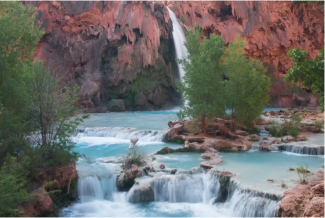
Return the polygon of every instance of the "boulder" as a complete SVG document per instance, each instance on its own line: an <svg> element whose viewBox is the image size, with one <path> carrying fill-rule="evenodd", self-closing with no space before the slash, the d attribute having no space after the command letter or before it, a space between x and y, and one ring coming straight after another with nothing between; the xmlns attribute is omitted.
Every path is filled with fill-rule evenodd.
<svg viewBox="0 0 325 218"><path fill-rule="evenodd" d="M138 141L140 139L136 138L133 138L129 141L131 141L129 148L129 149L133 149Z"/></svg>
<svg viewBox="0 0 325 218"><path fill-rule="evenodd" d="M324 217L324 174L322 173L319 181L311 180L308 184L304 185L299 185L290 190L284 192L283 197L276 214L279 217Z"/></svg>
<svg viewBox="0 0 325 218"><path fill-rule="evenodd" d="M221 171L220 173L220 177L232 177L237 175L228 171Z"/></svg>
<svg viewBox="0 0 325 218"><path fill-rule="evenodd" d="M176 123L178 124L169 123L167 124L171 126L171 129L168 131L167 136L167 140L170 140L178 138L182 138L182 137L178 135L183 131L184 126L182 124Z"/></svg>
<svg viewBox="0 0 325 218"><path fill-rule="evenodd" d="M172 175L176 174L177 170L178 169L173 169L172 171L171 169L171 174L174 174Z"/></svg>
<svg viewBox="0 0 325 218"><path fill-rule="evenodd" d="M161 169L165 169L165 165L164 164L160 164L159 168Z"/></svg>
<svg viewBox="0 0 325 218"><path fill-rule="evenodd" d="M240 130L236 130L235 133L237 135L244 136L248 136L249 134L245 131Z"/></svg>
<svg viewBox="0 0 325 218"><path fill-rule="evenodd" d="M259 148L259 150L264 151L270 151L279 150L275 147L270 145L277 143L281 141L281 139L275 138L271 138L270 140L261 142Z"/></svg>
<svg viewBox="0 0 325 218"><path fill-rule="evenodd" d="M108 106L107 107L109 111L114 112L118 112L125 111L125 105L123 100L121 99L112 99L108 102Z"/></svg>
<svg viewBox="0 0 325 218"><path fill-rule="evenodd" d="M33 192L34 196L32 200L27 202L20 206L19 207L20 212L21 212L20 216L29 217L34 217L41 216L45 214L53 213L54 211L53 202L50 196L42 186L41 188L40 188Z"/></svg>
<svg viewBox="0 0 325 218"><path fill-rule="evenodd" d="M120 173L117 177L117 184L118 188L122 190L126 190L132 187L136 178L139 174L140 172L138 167L136 164L132 164L130 168L125 170L121 172Z"/></svg>
<svg viewBox="0 0 325 218"><path fill-rule="evenodd" d="M156 153L161 155L166 154L173 153L174 151L175 150L168 148L170 147L165 147L163 148L159 151Z"/></svg>
<svg viewBox="0 0 325 218"><path fill-rule="evenodd" d="M211 153L205 153L201 154L201 158L204 159L212 159L217 155L214 153L209 152Z"/></svg>
<svg viewBox="0 0 325 218"><path fill-rule="evenodd" d="M204 161L200 163L200 166L204 168L209 169L213 168L215 165L220 164L223 160L219 158L215 158L209 161Z"/></svg>
<svg viewBox="0 0 325 218"><path fill-rule="evenodd" d="M267 179L268 182L274 182L274 180L272 179Z"/></svg>
<svg viewBox="0 0 325 218"><path fill-rule="evenodd" d="M253 135L249 135L249 140L252 141L259 141L260 139L260 137L256 134L251 134Z"/></svg>

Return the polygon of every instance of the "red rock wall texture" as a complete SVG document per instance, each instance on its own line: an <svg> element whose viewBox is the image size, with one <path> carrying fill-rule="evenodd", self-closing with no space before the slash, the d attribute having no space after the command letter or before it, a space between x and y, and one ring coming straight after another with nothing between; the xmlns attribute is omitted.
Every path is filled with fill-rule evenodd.
<svg viewBox="0 0 325 218"><path fill-rule="evenodd" d="M259 1L234 2L230 1L218 2L169 2L167 3L171 9L182 22L185 28L191 29L195 23L201 25L206 35L214 33L223 37L227 43L233 41L236 35L242 35L246 43L245 53L248 57L258 59L264 62L268 69L273 83L271 91L271 106L280 107L286 107L303 105L316 106L316 98L299 87L293 88L289 84L281 81L287 71L291 66L291 62L287 55L288 51L293 48L305 49L312 58L315 58L321 48L324 47L324 13L322 5L309 3L305 5L298 3L279 1L274 2L265 1L257 2Z"/></svg>
<svg viewBox="0 0 325 218"><path fill-rule="evenodd" d="M171 61L169 53L170 42L169 37L172 30L172 26L167 9L162 3L144 2L88 2L84 1L74 2L47 2L30 2L36 9L41 26L46 31L36 50L35 57L43 61L61 75L63 81L69 84L75 82L80 85L81 105L85 107L92 107L105 103L112 98L119 98L124 99L127 108L131 109L136 107L146 109L156 109L172 99L175 92L173 77L171 73ZM166 81L147 87L128 87L133 82L146 73L151 74L159 74L161 80ZM145 100L137 101L141 96L145 96Z"/></svg>
<svg viewBox="0 0 325 218"><path fill-rule="evenodd" d="M175 64L171 39L172 24L166 7L160 2L31 2L36 8L41 27L45 29L45 33L38 46L35 54L36 58L44 61L62 74L62 81L69 83L76 83L80 85L81 105L85 107L91 107L105 105L110 99L115 98L123 99L127 109L159 109L166 103L177 99L172 71ZM242 35L246 43L246 56L263 61L268 68L273 83L271 93L271 105L276 107L305 106L316 106L316 98L299 87L294 88L281 80L292 64L286 54L290 48L296 48L305 49L313 59L324 45L324 17L323 6L309 3L305 5L291 2L258 2L254 1L238 2L225 1L221 2L214 2L166 2L186 28L192 28L195 23L202 26L206 35L213 33L223 36L226 42L233 41L236 35Z"/></svg>

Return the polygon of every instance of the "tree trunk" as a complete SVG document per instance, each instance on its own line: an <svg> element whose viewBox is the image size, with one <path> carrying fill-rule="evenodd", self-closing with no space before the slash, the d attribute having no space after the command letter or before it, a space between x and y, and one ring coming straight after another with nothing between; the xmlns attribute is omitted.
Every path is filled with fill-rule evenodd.
<svg viewBox="0 0 325 218"><path fill-rule="evenodd" d="M202 115L201 118L201 129L204 134L206 134L206 115Z"/></svg>

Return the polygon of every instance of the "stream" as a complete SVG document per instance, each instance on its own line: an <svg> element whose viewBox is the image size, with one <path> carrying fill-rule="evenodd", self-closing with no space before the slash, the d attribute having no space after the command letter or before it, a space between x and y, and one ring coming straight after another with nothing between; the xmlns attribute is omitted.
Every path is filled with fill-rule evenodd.
<svg viewBox="0 0 325 218"><path fill-rule="evenodd" d="M91 114L90 119L86 120L80 128L78 135L75 139L77 143L75 149L79 154L83 154L88 158L82 158L77 162L78 180L78 200L70 206L61 210L60 216L71 217L77 216L84 217L96 216L121 217L156 217L195 216L199 217L210 216L221 217L274 216L283 192L297 184L298 176L295 171L289 171L290 167L294 168L304 165L308 165L308 169L312 172L319 171L324 163L324 155L306 155L283 151L279 152L262 152L254 150L233 153L219 152L223 162L216 167L219 171L227 170L237 175L231 179L228 189L227 199L222 202L218 201L220 194L219 174L210 171L206 172L196 168L202 160L199 153L175 153L167 155L155 155L157 164L164 163L167 169L178 169L177 173L173 175L162 173L158 174L152 178L145 176L127 192L117 191L117 171L120 165L116 163L102 163L100 158L115 157L121 157L127 153L131 137L139 137L137 145L139 149L147 154L152 154L164 147L178 148L184 145L163 142L164 134L168 131L167 121L178 119L175 111L158 111L156 112L130 112L95 114ZM150 190L152 197L152 202L140 202L143 188ZM312 143L325 145L321 134L308 138ZM273 183L267 182L266 179L274 179ZM286 184L286 188L281 187L282 182Z"/></svg>

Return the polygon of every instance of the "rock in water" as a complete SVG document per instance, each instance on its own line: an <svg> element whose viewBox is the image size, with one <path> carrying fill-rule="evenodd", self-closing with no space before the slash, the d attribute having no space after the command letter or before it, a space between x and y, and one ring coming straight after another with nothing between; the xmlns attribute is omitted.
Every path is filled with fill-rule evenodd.
<svg viewBox="0 0 325 218"><path fill-rule="evenodd" d="M165 169L165 165L164 164L160 164L159 168L160 166L160 169Z"/></svg>
<svg viewBox="0 0 325 218"><path fill-rule="evenodd" d="M129 149L133 149L138 141L138 138L133 138L129 141L131 141L129 148Z"/></svg>
<svg viewBox="0 0 325 218"><path fill-rule="evenodd" d="M108 110L112 112L118 112L125 111L125 105L123 100L119 99L111 99L108 103Z"/></svg>

